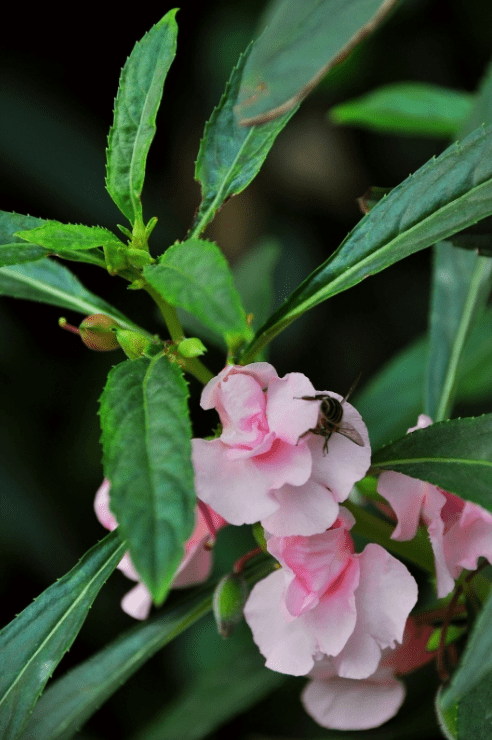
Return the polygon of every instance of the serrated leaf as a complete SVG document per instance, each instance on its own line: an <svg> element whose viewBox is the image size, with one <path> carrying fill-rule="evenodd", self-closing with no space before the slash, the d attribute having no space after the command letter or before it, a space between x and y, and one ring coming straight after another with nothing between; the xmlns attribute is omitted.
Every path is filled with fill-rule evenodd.
<svg viewBox="0 0 492 740"><path fill-rule="evenodd" d="M296 0L279 0L269 5L260 27L265 29L257 41L244 70L236 113L242 125L246 126L263 123L289 111L305 97L318 83L328 70L347 55L356 44L379 24L386 14L395 4L395 0L306 0L301 3Z"/></svg>
<svg viewBox="0 0 492 740"><path fill-rule="evenodd" d="M492 284L492 260L486 257L479 257L474 253L457 249L448 243L442 242L436 245L434 253L433 280L430 314L430 350L426 380L425 412L436 422L448 417L453 403L459 365L467 337L476 319L484 309Z"/></svg>
<svg viewBox="0 0 492 740"><path fill-rule="evenodd" d="M360 391L356 391L351 402L360 412L368 428L372 447L376 449L394 439L405 434L407 429L415 425L419 414L422 413L424 401L424 382L429 346L428 339L423 336L405 348L388 362ZM492 344L490 340L490 327L492 323L492 310L488 309L474 329L465 345L462 361L459 367L456 398L460 402L476 402L490 397L492 393L490 378L490 369L492 365Z"/></svg>
<svg viewBox="0 0 492 740"><path fill-rule="evenodd" d="M50 220L32 229L21 231L17 231L15 235L26 241L42 246L54 253L66 250L87 250L112 244L125 248L125 244L118 239L111 231L103 227L74 224L66 224L56 221Z"/></svg>
<svg viewBox="0 0 492 740"><path fill-rule="evenodd" d="M486 414L476 418L467 418L438 422L424 429L417 430L378 450L372 457L372 464L375 468L393 470L436 485L465 499L479 504L488 510L492 510L492 414Z"/></svg>
<svg viewBox="0 0 492 740"><path fill-rule="evenodd" d="M15 243L24 244L23 240L16 236L15 233L21 230L33 229L45 223L44 219L34 217L13 212L8 212L0 210L0 244L11 244Z"/></svg>
<svg viewBox="0 0 492 740"><path fill-rule="evenodd" d="M243 69L251 49L251 45L246 52L241 55L237 65L233 70L219 104L214 110L210 119L206 124L196 163L195 178L201 185L202 200L189 236L198 237L213 218L218 210L228 198L243 191L258 173L277 136L295 111L296 109L268 124L247 129L238 125L234 112L234 106L236 102Z"/></svg>
<svg viewBox="0 0 492 740"><path fill-rule="evenodd" d="M100 543L87 552L75 568L45 591L17 617L0 632L0 648L2 667L0 674L0 735L3 740L13 740L17 738L46 682L76 637L97 594L124 554L125 547L117 533L108 534Z"/></svg>
<svg viewBox="0 0 492 740"><path fill-rule="evenodd" d="M142 331L120 312L105 301L84 288L75 276L65 267L53 260L46 258L27 264L0 268L0 294L17 298L36 301L61 307L87 315L98 313L103 313L114 319L124 328Z"/></svg>
<svg viewBox="0 0 492 740"><path fill-rule="evenodd" d="M368 276L376 273L405 257L444 239L492 213L492 126L474 131L460 144L451 146L436 159L431 159L416 172L395 188L366 215L361 220L331 257L311 273L260 329L241 360L248 363L279 332L306 311L323 301L355 285Z"/></svg>
<svg viewBox="0 0 492 740"><path fill-rule="evenodd" d="M156 117L161 101L164 82L176 52L177 25L175 19L177 8L170 11L137 43L122 69L114 112L114 122L109 134L107 153L106 187L116 205L132 224L143 223L141 197L144 181L147 156L156 130Z"/></svg>
<svg viewBox="0 0 492 740"><path fill-rule="evenodd" d="M133 563L158 604L163 602L183 553L183 544L191 534L194 524L195 500L193 470L191 459L191 430L187 407L188 389L179 366L172 364L166 356L158 355L151 360L144 358L122 362L111 370L100 401L104 471L111 484L111 508L127 540Z"/></svg>
<svg viewBox="0 0 492 740"><path fill-rule="evenodd" d="M223 335L228 344L235 344L239 337L249 338L252 333L246 322L246 315L239 295L234 285L233 276L226 260L219 248L213 242L196 239L189 239L171 246L162 256L158 264L144 268L143 272L146 279L159 294L170 304L186 309L210 329Z"/></svg>
<svg viewBox="0 0 492 740"><path fill-rule="evenodd" d="M345 102L329 110L329 119L336 124L353 125L372 130L400 134L445 137L453 137L470 114L474 103L474 96L469 93L429 84L413 82L405 82L382 86L358 98Z"/></svg>
<svg viewBox="0 0 492 740"><path fill-rule="evenodd" d="M19 740L70 740L76 731L98 710L100 706L154 654L211 610L212 606L212 596L216 583L212 583L188 593L169 609L164 610L154 618L136 626L119 636L116 640L51 684L40 699L28 725ZM252 585L271 572L272 564L270 558L268 562L257 563L246 571L248 583Z"/></svg>
<svg viewBox="0 0 492 740"><path fill-rule="evenodd" d="M451 712L454 716L454 726L456 727L458 740L488 740L492 732L492 716L490 712L490 701L492 693L492 631L490 627L492 616L492 599L490 596L476 621L465 651L459 665L456 669L448 686L442 690L438 698L439 709L445 714Z"/></svg>

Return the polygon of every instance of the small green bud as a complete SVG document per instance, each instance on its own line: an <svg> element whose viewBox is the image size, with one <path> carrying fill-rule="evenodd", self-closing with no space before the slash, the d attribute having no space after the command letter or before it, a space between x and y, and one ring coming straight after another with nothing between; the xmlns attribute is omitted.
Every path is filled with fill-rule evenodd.
<svg viewBox="0 0 492 740"><path fill-rule="evenodd" d="M119 348L119 344L115 334L115 329L119 328L118 322L103 314L96 314L85 318L79 326L80 337L86 346L92 350L101 351L109 351Z"/></svg>
<svg viewBox="0 0 492 740"><path fill-rule="evenodd" d="M252 529L253 535L257 543L264 553L268 552L267 548L267 544L263 528L259 521L253 525Z"/></svg>
<svg viewBox="0 0 492 740"><path fill-rule="evenodd" d="M213 597L213 612L219 633L225 638L229 637L241 620L243 615L243 608L248 596L248 589L244 578L239 574L230 573L222 578L215 589Z"/></svg>
<svg viewBox="0 0 492 740"><path fill-rule="evenodd" d="M137 359L142 356L146 348L149 344L149 340L144 336L134 331L123 329L118 329L116 332L116 337L120 347L121 347L129 359Z"/></svg>
<svg viewBox="0 0 492 740"><path fill-rule="evenodd" d="M202 355L207 351L206 348L200 339L193 337L182 340L178 346L178 352L182 357L189 358L193 358Z"/></svg>

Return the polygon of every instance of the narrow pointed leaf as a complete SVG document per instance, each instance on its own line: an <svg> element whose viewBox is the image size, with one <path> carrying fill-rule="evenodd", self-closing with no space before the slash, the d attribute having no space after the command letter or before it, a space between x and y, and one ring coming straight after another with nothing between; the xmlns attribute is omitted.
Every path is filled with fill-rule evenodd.
<svg viewBox="0 0 492 740"><path fill-rule="evenodd" d="M372 465L379 469L393 470L436 485L465 499L479 504L488 510L492 510L492 414L486 414L476 418L465 418L439 422L425 429L417 430L380 449L373 455Z"/></svg>
<svg viewBox="0 0 492 740"><path fill-rule="evenodd" d="M428 84L412 82L403 82L380 87L360 97L336 106L329 111L329 119L336 124L353 125L372 130L400 134L445 137L453 137L470 114L475 97L469 93Z"/></svg>
<svg viewBox="0 0 492 740"><path fill-rule="evenodd" d="M459 365L466 340L475 321L484 308L492 286L492 259L485 257L479 257L474 253L459 249L446 242L442 242L435 246L433 273L433 283L430 316L430 350L426 380L426 395L425 412L435 421L443 420L449 416L454 397Z"/></svg>
<svg viewBox="0 0 492 740"><path fill-rule="evenodd" d="M48 254L46 249L35 244L17 243L13 243L11 244L4 244L0 245L0 267L35 261L44 257Z"/></svg>
<svg viewBox="0 0 492 740"><path fill-rule="evenodd" d="M97 594L124 554L125 546L115 531L92 548L70 572L43 592L34 602L0 632L0 651L2 668L0 672L0 735L3 740L13 740L17 738L46 682L76 637Z"/></svg>
<svg viewBox="0 0 492 740"><path fill-rule="evenodd" d="M8 212L0 210L0 244L10 244L17 243L24 244L23 240L15 235L17 231L33 229L44 224L45 220L27 215L20 214L13 212Z"/></svg>
<svg viewBox="0 0 492 740"><path fill-rule="evenodd" d="M441 691L438 697L438 702L440 710L445 713L453 711L458 740L478 739L485 740L491 736L492 730L492 716L488 710L492 688L492 631L490 626L492 618L492 599L490 596L476 621L465 651L459 665L456 669L448 686Z"/></svg>
<svg viewBox="0 0 492 740"><path fill-rule="evenodd" d="M376 273L405 257L450 236L492 213L492 126L476 130L461 143L451 146L436 159L432 159L393 190L365 215L332 256L315 270L291 295L258 332L252 344L243 355L242 362L249 362L263 346L300 315L317 304L355 285L368 276Z"/></svg>
<svg viewBox="0 0 492 740"><path fill-rule="evenodd" d="M123 683L135 673L149 658L211 610L213 592L216 584L212 583L186 594L170 608L164 610L154 618L130 629L92 657L76 667L50 685L41 698L28 725L19 740L70 740L75 733ZM253 565L245 571L248 582L251 586L271 572L272 564L271 559Z"/></svg>
<svg viewBox="0 0 492 740"><path fill-rule="evenodd" d="M117 96L115 101L114 122L109 134L107 154L106 187L114 202L131 223L142 222L142 207L140 198L143 188L147 156L156 130L156 117L160 105L165 79L176 52L177 25L175 19L177 9L170 11L136 44L121 73Z"/></svg>
<svg viewBox="0 0 492 740"><path fill-rule="evenodd" d="M64 224L57 221L45 221L43 224L32 229L16 232L16 236L24 240L44 247L55 253L65 250L87 250L112 244L125 248L125 244L109 230L103 227L74 224Z"/></svg>
<svg viewBox="0 0 492 740"><path fill-rule="evenodd" d="M114 319L124 328L142 331L120 312L105 301L84 288L75 276L65 267L53 260L46 258L33 263L0 268L0 294L49 304L76 311L85 315L103 313Z"/></svg>
<svg viewBox="0 0 492 740"><path fill-rule="evenodd" d="M189 236L198 237L213 218L218 210L228 198L239 193L246 188L258 173L277 136L296 110L292 111L273 122L259 127L255 126L247 129L238 125L234 112L243 69L251 49L251 45L246 52L241 55L237 65L233 70L219 104L214 110L210 119L206 124L196 163L195 178L201 184L202 200Z"/></svg>
<svg viewBox="0 0 492 740"><path fill-rule="evenodd" d="M111 370L100 401L104 471L111 484L111 508L127 540L133 562L157 603L163 602L183 553L183 544L190 535L194 525L195 496L191 455L191 430L187 406L188 389L179 366L171 363L167 357L159 355L150 360L146 358L125 361Z"/></svg>
<svg viewBox="0 0 492 740"><path fill-rule="evenodd" d="M318 83L328 70L347 55L356 44L379 24L386 14L396 4L394 0L305 0L301 3L297 0L277 0L269 5L261 26L265 29L257 41L244 70L236 111L241 124L245 126L263 123L289 111L305 97Z"/></svg>
<svg viewBox="0 0 492 740"><path fill-rule="evenodd" d="M147 280L163 298L172 305L186 309L210 329L221 334L225 337L227 344L235 344L240 337L250 338L252 333L246 322L246 315L229 266L221 251L213 242L196 239L189 239L171 246L162 256L158 264L144 268L144 275Z"/></svg>

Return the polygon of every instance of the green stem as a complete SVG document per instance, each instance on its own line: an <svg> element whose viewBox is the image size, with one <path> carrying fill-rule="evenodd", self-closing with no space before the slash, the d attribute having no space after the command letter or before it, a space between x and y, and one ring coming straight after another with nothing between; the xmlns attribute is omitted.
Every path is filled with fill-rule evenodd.
<svg viewBox="0 0 492 740"><path fill-rule="evenodd" d="M143 287L146 291L154 300L160 310L171 337L174 341L179 342L183 340L185 335L182 327L177 316L175 308L168 303L150 284L146 283Z"/></svg>
<svg viewBox="0 0 492 740"><path fill-rule="evenodd" d="M414 539L408 542L402 542L391 539L391 534L394 527L362 508L347 500L343 504L353 515L356 520L352 532L360 535L392 552L409 560L433 575L435 573L433 552L428 539L423 532L419 531Z"/></svg>
<svg viewBox="0 0 492 740"><path fill-rule="evenodd" d="M183 366L186 372L191 374L201 382L205 385L214 377L213 373L197 358L185 359L183 357Z"/></svg>

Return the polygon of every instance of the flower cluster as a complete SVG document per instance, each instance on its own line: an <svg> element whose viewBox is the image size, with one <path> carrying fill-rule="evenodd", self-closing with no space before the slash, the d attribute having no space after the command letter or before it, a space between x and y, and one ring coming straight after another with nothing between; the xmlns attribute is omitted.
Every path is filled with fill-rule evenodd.
<svg viewBox="0 0 492 740"><path fill-rule="evenodd" d="M195 528L173 582L175 587L195 584L208 578L212 561L208 546L210 535L227 523L235 525L262 523L269 553L278 561L278 569L252 588L243 613L269 669L310 679L301 696L305 709L321 726L334 729L368 729L380 725L397 713L406 692L399 678L433 658L425 649L432 629L408 617L417 600L417 584L404 565L376 543L357 553L350 531L356 520L342 504L370 466L371 451L367 430L358 411L337 393L315 390L306 375L291 372L280 379L272 365L262 362L243 366L226 366L203 390L201 404L204 409L217 409L221 423L220 437L193 440L193 461L198 502ZM463 568L474 569L482 555L492 563L492 515L480 507L429 484L395 472L384 472L379 477L378 492L390 503L398 522L392 538L402 540L413 539L420 523L427 526L435 557L438 597L448 595ZM146 619L152 598L140 581L122 600L122 608L135 618ZM109 481L104 481L96 496L95 509L100 522L110 530L118 524L109 509ZM118 567L132 580L140 580L127 553ZM422 415L415 430L432 422Z"/></svg>

